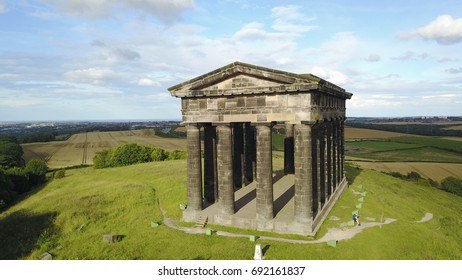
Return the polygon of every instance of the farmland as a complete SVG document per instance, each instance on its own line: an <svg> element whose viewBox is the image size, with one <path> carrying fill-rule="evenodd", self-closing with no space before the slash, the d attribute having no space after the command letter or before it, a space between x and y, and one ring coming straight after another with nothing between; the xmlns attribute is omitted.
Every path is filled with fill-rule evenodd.
<svg viewBox="0 0 462 280"><path fill-rule="evenodd" d="M75 134L65 141L57 141L41 143L31 143L22 145L24 152L23 158L27 161L34 159L41 159L45 161L50 169L54 169L85 164L92 164L92 160L96 152L115 147L128 143L135 143L145 145L150 145L160 147L167 150L185 150L186 144L186 139L178 139L164 138L156 136L151 128L144 130L119 131L113 132L92 132Z"/></svg>
<svg viewBox="0 0 462 280"><path fill-rule="evenodd" d="M460 147L460 142L446 139L431 137L400 136L381 140L348 141L345 143L346 151L346 159L355 162L363 168L372 169L387 172L398 172L405 174L413 171L418 173L424 177L439 181L447 177L452 176L462 178L462 151Z"/></svg>
<svg viewBox="0 0 462 280"><path fill-rule="evenodd" d="M450 176L462 177L462 159L460 141L430 137L417 137L401 133L347 127L345 131L347 160L354 161L363 167L388 172L401 172L405 173L413 171L417 172L424 177L439 181L443 178ZM22 145L24 152L24 159L28 161L35 158L45 160L50 169L55 169L86 164L91 165L94 154L98 151L115 147L128 143L157 146L167 150L186 150L186 139L174 138L164 138L154 135L153 129L110 132L92 132L75 134L66 141L58 141L42 143L31 143ZM280 134L273 134L273 146L275 150L283 150L284 136ZM177 129L183 131L183 127Z"/></svg>

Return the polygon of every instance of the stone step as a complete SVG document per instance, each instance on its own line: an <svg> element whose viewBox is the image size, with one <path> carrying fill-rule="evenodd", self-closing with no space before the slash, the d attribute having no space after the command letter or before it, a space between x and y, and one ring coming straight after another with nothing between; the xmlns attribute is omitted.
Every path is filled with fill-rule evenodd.
<svg viewBox="0 0 462 280"><path fill-rule="evenodd" d="M208 221L208 216L201 216L197 219L195 227L196 225L196 227L200 227L204 228Z"/></svg>

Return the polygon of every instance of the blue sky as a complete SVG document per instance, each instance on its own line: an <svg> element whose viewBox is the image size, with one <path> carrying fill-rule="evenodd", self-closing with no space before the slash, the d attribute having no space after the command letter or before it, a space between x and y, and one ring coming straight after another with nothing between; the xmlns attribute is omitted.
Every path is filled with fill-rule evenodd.
<svg viewBox="0 0 462 280"><path fill-rule="evenodd" d="M296 73L313 73L342 87L355 95L347 103L347 117L362 116L383 117L387 116L462 115L462 1L453 0L425 1L410 0L388 1L345 0L331 1L168 0L0 0L0 121L43 120L180 119L180 100L170 96L167 88L235 61L239 61Z"/></svg>

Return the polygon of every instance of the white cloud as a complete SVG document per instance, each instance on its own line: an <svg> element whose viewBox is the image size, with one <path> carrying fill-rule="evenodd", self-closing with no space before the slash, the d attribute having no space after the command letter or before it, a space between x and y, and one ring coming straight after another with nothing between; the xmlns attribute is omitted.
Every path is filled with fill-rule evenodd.
<svg viewBox="0 0 462 280"><path fill-rule="evenodd" d="M290 35L286 34L277 32L269 32L264 29L264 24L257 22L251 22L244 26L233 35L232 39L236 41L241 40L279 40L288 39Z"/></svg>
<svg viewBox="0 0 462 280"><path fill-rule="evenodd" d="M320 77L330 82L340 86L347 83L349 79L348 78L347 76L340 72L336 70L328 69L322 67L316 66L311 69L310 73Z"/></svg>
<svg viewBox="0 0 462 280"><path fill-rule="evenodd" d="M303 33L307 32L316 28L315 26L303 24L315 20L315 18L309 18L300 13L301 7L292 5L287 6L282 6L276 7L271 10L271 17L275 18L272 28L278 31L296 33Z"/></svg>
<svg viewBox="0 0 462 280"><path fill-rule="evenodd" d="M5 7L4 6L3 1L0 1L0 13L3 13L5 11Z"/></svg>
<svg viewBox="0 0 462 280"><path fill-rule="evenodd" d="M75 82L80 82L93 84L97 85L102 84L106 81L116 79L117 75L111 69L107 68L86 68L88 69L83 69L66 72L64 76L68 79Z"/></svg>
<svg viewBox="0 0 462 280"><path fill-rule="evenodd" d="M62 12L71 16L87 18L103 18L110 17L117 8L122 9L130 9L140 11L149 14L167 22L173 21L179 19L183 11L194 7L194 0L65 0L41 0L42 1L54 5Z"/></svg>
<svg viewBox="0 0 462 280"><path fill-rule="evenodd" d="M445 45L455 44L461 42L462 42L462 18L455 19L448 15L441 15L427 25L423 27L407 32L399 33L398 37L403 39L418 38L429 40L434 40L440 44Z"/></svg>
<svg viewBox="0 0 462 280"><path fill-rule="evenodd" d="M160 83L151 79L145 78L141 78L143 79L139 79L137 83L139 84L137 85L144 86L160 86Z"/></svg>

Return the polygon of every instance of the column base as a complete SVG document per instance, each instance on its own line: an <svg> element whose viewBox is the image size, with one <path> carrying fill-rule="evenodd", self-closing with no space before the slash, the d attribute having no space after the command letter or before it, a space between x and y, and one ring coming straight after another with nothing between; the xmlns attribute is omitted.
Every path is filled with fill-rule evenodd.
<svg viewBox="0 0 462 280"><path fill-rule="evenodd" d="M201 213L201 211L199 210L189 210L187 209L183 211L183 221L188 222L196 222L199 217Z"/></svg>

